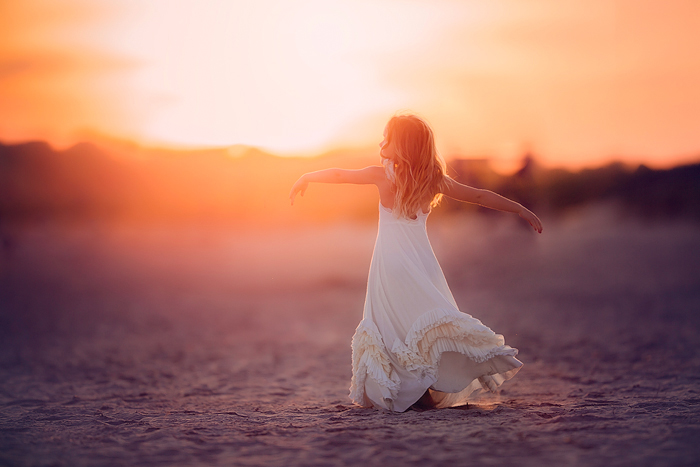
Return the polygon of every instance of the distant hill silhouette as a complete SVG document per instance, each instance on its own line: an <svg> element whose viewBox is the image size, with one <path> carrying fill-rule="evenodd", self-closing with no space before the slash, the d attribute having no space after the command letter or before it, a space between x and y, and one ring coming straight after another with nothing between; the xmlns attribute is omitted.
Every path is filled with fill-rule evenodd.
<svg viewBox="0 0 700 467"><path fill-rule="evenodd" d="M254 148L235 148L235 157L226 148L209 150L183 151L131 147L128 153L98 147L89 143L82 143L63 151L56 151L43 141L12 145L0 144L0 219L13 220L108 218L154 221L201 221L267 224L280 221L357 219L370 216L377 207L357 202L358 198L371 198L371 194L341 190L331 196L323 196L324 191L339 189L328 187L313 187L314 194L290 209L288 197L289 189L298 176L305 172L332 166L352 168L372 163L374 156L350 151L337 151L318 158L293 158L277 157ZM334 209L338 203L348 209Z"/></svg>
<svg viewBox="0 0 700 467"><path fill-rule="evenodd" d="M371 151L338 151L314 158L291 158L277 157L253 148L240 147L193 151L177 151L134 147L118 150L103 148L84 142L64 151L56 151L43 141L12 145L0 144L0 220L13 221L53 218L64 219L109 218L155 221L168 220L266 224L283 222L373 219L376 211L376 196L371 187L315 186L290 210L287 195L292 183L304 172L329 167L357 168L377 162L377 155ZM618 163L577 172L543 168L531 157L525 157L521 170L510 176L503 176L492 170L487 160L456 159L449 162L451 174L459 180L470 185L494 190L540 212L556 215L575 207L598 202L617 202L632 214L647 218L686 218L700 220L700 163L666 170L654 170L644 166L633 169ZM436 214L447 215L453 211L476 208L461 203L446 201Z"/></svg>

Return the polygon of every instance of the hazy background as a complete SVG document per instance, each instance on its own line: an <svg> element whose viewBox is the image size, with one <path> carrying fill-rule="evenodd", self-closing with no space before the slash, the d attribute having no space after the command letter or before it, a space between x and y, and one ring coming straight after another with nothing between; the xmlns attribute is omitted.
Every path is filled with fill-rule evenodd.
<svg viewBox="0 0 700 467"><path fill-rule="evenodd" d="M0 465L370 465L495 464L518 465L697 465L700 404L700 131L700 2L689 1L232 1L0 0ZM515 216L447 200L430 215L428 233L460 307L506 337L526 366L498 395L477 397L468 408L395 414L353 407L346 396L351 374L350 339L360 318L376 227L378 198L373 186L313 186L290 207L287 192L300 173L328 167L359 168L376 162L384 124L395 111L409 109L429 118L452 177L470 185L496 190L534 210L545 223L540 236Z"/></svg>

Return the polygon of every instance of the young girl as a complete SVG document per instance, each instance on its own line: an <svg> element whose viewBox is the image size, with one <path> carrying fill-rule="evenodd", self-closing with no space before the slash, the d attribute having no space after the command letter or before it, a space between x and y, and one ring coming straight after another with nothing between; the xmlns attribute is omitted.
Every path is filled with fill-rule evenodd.
<svg viewBox="0 0 700 467"><path fill-rule="evenodd" d="M352 340L352 378L349 397L358 405L402 412L412 406L437 408L464 405L472 392L481 388L492 391L516 374L523 364L515 358L518 350L505 345L503 336L495 333L478 320L458 309L427 237L426 220L431 208L437 205L443 195L462 201L517 214L528 222L539 233L543 227L537 216L519 204L492 192L460 184L446 175L444 163L436 151L432 130L425 121L413 115L394 116L386 126L380 152L383 166L372 166L357 170L330 169L304 174L292 187L290 197L292 204L297 193L304 194L310 182L331 183L374 184L379 192L379 229L370 268L363 318Z"/></svg>

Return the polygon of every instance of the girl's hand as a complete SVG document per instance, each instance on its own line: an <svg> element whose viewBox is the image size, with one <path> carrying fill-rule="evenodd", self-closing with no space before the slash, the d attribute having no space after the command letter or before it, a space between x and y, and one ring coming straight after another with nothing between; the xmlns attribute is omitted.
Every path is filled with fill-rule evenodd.
<svg viewBox="0 0 700 467"><path fill-rule="evenodd" d="M523 207L518 213L518 215L529 223L538 233L542 233L542 224L539 218L533 213L527 209Z"/></svg>
<svg viewBox="0 0 700 467"><path fill-rule="evenodd" d="M292 206L297 193L300 193L302 197L308 187L309 182L305 180L305 176L303 174L296 182L291 189L289 197Z"/></svg>

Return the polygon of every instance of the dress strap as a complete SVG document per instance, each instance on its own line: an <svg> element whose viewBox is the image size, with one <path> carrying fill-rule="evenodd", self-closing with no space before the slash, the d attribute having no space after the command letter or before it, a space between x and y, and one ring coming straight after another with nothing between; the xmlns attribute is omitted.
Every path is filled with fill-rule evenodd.
<svg viewBox="0 0 700 467"><path fill-rule="evenodd" d="M395 174L395 166L393 160L385 158L381 161L384 166L387 179L393 183L396 183Z"/></svg>

